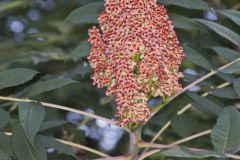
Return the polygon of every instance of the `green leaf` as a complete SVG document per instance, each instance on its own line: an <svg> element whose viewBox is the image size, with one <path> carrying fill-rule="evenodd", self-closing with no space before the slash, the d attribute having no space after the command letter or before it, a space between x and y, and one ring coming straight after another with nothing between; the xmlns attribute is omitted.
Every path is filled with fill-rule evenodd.
<svg viewBox="0 0 240 160"><path fill-rule="evenodd" d="M210 113L217 115L221 112L222 108L218 106L218 105L211 101L207 99L197 95L198 94L192 93L188 93L188 96L193 100L191 101L193 106L198 109L205 112Z"/></svg>
<svg viewBox="0 0 240 160"><path fill-rule="evenodd" d="M225 38L231 42L239 47L240 47L240 38L239 34L236 33L232 31L226 27L219 24L215 22L210 21L201 19L196 19L196 21L207 27L215 32L219 35Z"/></svg>
<svg viewBox="0 0 240 160"><path fill-rule="evenodd" d="M82 6L76 9L68 15L66 19L65 18L65 22L75 24L80 23L96 23L97 25L98 21L97 18L99 13L103 10L103 2L93 2Z"/></svg>
<svg viewBox="0 0 240 160"><path fill-rule="evenodd" d="M19 116L20 122L24 130L27 137L31 143L33 146L34 144L35 137L39 130L44 119L45 115L45 108L43 107L38 103L23 103L19 105Z"/></svg>
<svg viewBox="0 0 240 160"><path fill-rule="evenodd" d="M13 134L13 148L15 153L18 160L47 160L47 157L46 152L40 143L38 139L36 142L36 146L33 147L29 142L28 139L25 134L23 129L19 123L15 122L12 126Z"/></svg>
<svg viewBox="0 0 240 160"><path fill-rule="evenodd" d="M11 155L10 157L7 153L0 149L0 159L3 160L12 160Z"/></svg>
<svg viewBox="0 0 240 160"><path fill-rule="evenodd" d="M56 150L60 153L62 153L76 158L75 154L74 153L69 147L53 138L48 137L44 136L39 136L39 137L44 145L49 148L52 148Z"/></svg>
<svg viewBox="0 0 240 160"><path fill-rule="evenodd" d="M207 10L209 9L208 5L201 0L180 0L182 1L178 0L158 0L158 2L163 4L166 5L174 5L190 9L201 10Z"/></svg>
<svg viewBox="0 0 240 160"><path fill-rule="evenodd" d="M237 24L240 25L240 11L232 10L220 10L216 11L223 15L227 17Z"/></svg>
<svg viewBox="0 0 240 160"><path fill-rule="evenodd" d="M52 128L61 126L69 122L62 120L55 120L53 121L49 121L43 122L43 124L41 126L40 131L42 131L47 130Z"/></svg>
<svg viewBox="0 0 240 160"><path fill-rule="evenodd" d="M183 46L184 50L185 54L186 54L186 58L193 63L206 69L211 69L213 68L210 62L203 56L195 50L186 45Z"/></svg>
<svg viewBox="0 0 240 160"><path fill-rule="evenodd" d="M9 121L11 118L9 114L9 113L2 109L0 109L0 129L1 129L6 126L6 125Z"/></svg>
<svg viewBox="0 0 240 160"><path fill-rule="evenodd" d="M45 92L50 91L55 89L60 88L67 85L72 83L76 83L77 82L70 79L60 78L56 78L58 79L53 79L41 82L39 82L31 86L27 89L25 93L26 97L31 97L36 96Z"/></svg>
<svg viewBox="0 0 240 160"><path fill-rule="evenodd" d="M14 68L16 69L11 69L5 70L0 72L0 89L4 89L3 88L16 86L24 83L32 79L38 72L30 69L24 68Z"/></svg>
<svg viewBox="0 0 240 160"><path fill-rule="evenodd" d="M75 61L79 60L81 58L85 57L89 54L90 48L90 44L86 41L84 41L80 43L79 46L76 47L73 51L67 58L67 59L71 59Z"/></svg>
<svg viewBox="0 0 240 160"><path fill-rule="evenodd" d="M227 107L226 109L225 107L218 118L217 122L212 131L211 135L211 139L213 144L216 151L220 153L230 152L236 149L236 146L237 148L240 137L240 115L238 111L235 107Z"/></svg>
<svg viewBox="0 0 240 160"><path fill-rule="evenodd" d="M173 128L180 136L185 137L192 135L193 131L193 126L191 122L190 118L189 118L186 116L177 116L177 115L173 117L172 120L171 126L173 127Z"/></svg>
<svg viewBox="0 0 240 160"><path fill-rule="evenodd" d="M167 150L159 153L163 156L169 157L173 157L190 158L199 158L203 159L201 158L212 157L218 157L216 158L224 157L224 156L217 153L213 151L191 151L190 149L184 148L177 148L175 149Z"/></svg>
<svg viewBox="0 0 240 160"><path fill-rule="evenodd" d="M234 82L234 86L235 90L239 97L240 95L240 78L236 79Z"/></svg>
<svg viewBox="0 0 240 160"><path fill-rule="evenodd" d="M231 74L240 72L240 62L236 62L238 63L235 63L228 67L220 71L223 73Z"/></svg>
<svg viewBox="0 0 240 160"><path fill-rule="evenodd" d="M211 92L211 94L216 96L218 97L230 99L236 99L240 98L240 97L236 92L234 89L235 88L229 87L225 87L227 88L223 88L215 89L215 90Z"/></svg>
<svg viewBox="0 0 240 160"><path fill-rule="evenodd" d="M185 16L178 14L174 13L170 13L169 15L171 20L172 20L175 28L179 28L184 30L189 31L201 29L201 26L193 20Z"/></svg>
<svg viewBox="0 0 240 160"><path fill-rule="evenodd" d="M222 47L212 47L211 50L212 48L215 52L226 60L229 61L235 60L235 59L240 57L240 53L234 50L228 48Z"/></svg>
<svg viewBox="0 0 240 160"><path fill-rule="evenodd" d="M8 136L4 134L0 133L0 149L9 155L9 156L13 157L14 155L12 145L12 137L10 136Z"/></svg>

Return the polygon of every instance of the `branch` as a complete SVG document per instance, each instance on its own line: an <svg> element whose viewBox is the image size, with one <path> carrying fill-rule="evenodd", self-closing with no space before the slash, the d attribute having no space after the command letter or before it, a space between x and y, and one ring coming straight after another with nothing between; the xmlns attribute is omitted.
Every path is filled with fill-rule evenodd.
<svg viewBox="0 0 240 160"><path fill-rule="evenodd" d="M149 143L143 142L139 143L139 146L143 148L151 148L166 149L170 149L176 146L189 141L203 136L206 135L210 134L212 130L208 130L201 132L190 136L174 142L170 144L159 144Z"/></svg>
<svg viewBox="0 0 240 160"><path fill-rule="evenodd" d="M54 108L66 111L74 112L79 114L84 115L88 117L91 117L92 118L101 120L113 125L116 125L116 122L111 120L104 117L103 117L90 113L75 109L64 106L59 105L55 104L48 103L44 102L39 102L34 100L26 99L14 98L10 97L6 97L0 96L0 100L11 101L18 102L35 103L39 103L43 106L47 107Z"/></svg>
<svg viewBox="0 0 240 160"><path fill-rule="evenodd" d="M175 95L169 99L170 100L163 105L166 105L168 104L180 95L195 85L201 82L214 75L220 71L221 71L232 65L237 62L240 61L240 57L220 67L216 70L214 70L210 72L204 76L197 80L193 82L188 85ZM171 124L171 121L168 121L159 131L153 138L151 141L151 143L155 141ZM187 111L187 110L191 108L191 104L189 102L184 108L179 111L178 111L177 115L180 115ZM222 84L218 86L216 87L218 88L222 88L231 84L227 82ZM149 118L150 119L160 110L156 110L158 111L153 112ZM201 95L204 97L209 95L209 93L207 92ZM149 148L146 148L143 153L145 153L148 149ZM158 107L159 105L155 106Z"/></svg>
<svg viewBox="0 0 240 160"><path fill-rule="evenodd" d="M148 157L157 153L161 151L161 149L156 149L151 151L150 151L144 154L140 157L139 156L139 160L143 160ZM240 160L240 156L238 155L231 154L225 153L222 154L229 158L238 159ZM202 152L207 151L209 150L194 148L186 148L190 150L190 151L197 152ZM174 148L180 148L179 146L175 146Z"/></svg>
<svg viewBox="0 0 240 160"><path fill-rule="evenodd" d="M169 104L172 101L177 97L192 87L201 82L205 80L214 75L220 71L224 70L225 69L239 61L240 61L240 57L222 66L215 70L213 70L204 76L193 82L188 85L175 95L171 97L167 103L165 105ZM153 112L151 116L150 117L150 118L154 116L158 111L154 111L156 112Z"/></svg>
<svg viewBox="0 0 240 160"><path fill-rule="evenodd" d="M169 126L170 128L171 122L171 120L169 120L169 121L164 124L164 125L152 139L150 142L152 143L158 139L158 137L160 137ZM177 115L181 115L191 108L191 104L189 102L187 105L182 108L182 109L177 112ZM219 85L215 88L223 88L231 84L229 82L225 82L225 83ZM201 95L201 96L205 97L209 95L209 92L206 92ZM147 152L148 148L146 148L143 153Z"/></svg>
<svg viewBox="0 0 240 160"><path fill-rule="evenodd" d="M110 156L104 153L88 147L83 145L78 144L71 142L60 139L55 139L58 141L69 146L83 150L93 153L102 157L110 157ZM12 133L10 132L4 132L5 135L12 136Z"/></svg>
<svg viewBox="0 0 240 160"><path fill-rule="evenodd" d="M55 139L62 143L72 147L80 149L93 153L102 157L106 157L104 158L109 157L110 157L110 156L104 153L99 151L83 145L74 143L72 142L67 141L60 139Z"/></svg>

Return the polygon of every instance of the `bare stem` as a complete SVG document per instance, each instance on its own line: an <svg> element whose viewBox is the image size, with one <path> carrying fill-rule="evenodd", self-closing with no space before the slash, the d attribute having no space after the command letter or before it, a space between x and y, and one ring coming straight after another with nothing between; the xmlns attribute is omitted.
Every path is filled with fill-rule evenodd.
<svg viewBox="0 0 240 160"><path fill-rule="evenodd" d="M102 157L110 157L110 156L104 153L88 147L80 144L75 144L77 143L67 141L60 139L55 139L58 141L69 146L83 150L93 153ZM4 132L5 135L12 136L12 133L10 132Z"/></svg>
<svg viewBox="0 0 240 160"><path fill-rule="evenodd" d="M74 143L72 142L67 141L60 139L55 139L62 143L72 147L80 149L93 153L102 157L110 157L110 156L104 153L99 151L83 145Z"/></svg>
<svg viewBox="0 0 240 160"><path fill-rule="evenodd" d="M167 121L164 125L155 135L150 142L152 143L156 141L168 128L168 126L169 128L171 124L171 120ZM182 109L177 112L177 115L181 115L191 108L191 104L189 102L187 105L182 108ZM219 85L215 88L223 88L231 84L229 82L225 82L225 83ZM204 93L200 96L205 97L209 95L209 92L206 92ZM149 148L146 148L143 153L146 153Z"/></svg>
<svg viewBox="0 0 240 160"><path fill-rule="evenodd" d="M116 122L111 120L104 117L103 117L90 113L75 109L68 107L55 104L48 103L44 102L39 102L34 100L26 99L16 98L0 96L0 100L12 101L17 102L36 103L39 103L43 106L47 107L54 108L66 111L74 112L79 114L84 115L88 117L91 117L92 118L101 120L113 125L116 125Z"/></svg>

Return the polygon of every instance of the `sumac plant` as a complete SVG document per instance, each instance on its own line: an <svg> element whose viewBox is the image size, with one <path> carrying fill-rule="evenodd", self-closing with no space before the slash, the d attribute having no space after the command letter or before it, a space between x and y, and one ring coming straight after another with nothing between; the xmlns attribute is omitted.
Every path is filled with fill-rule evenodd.
<svg viewBox="0 0 240 160"><path fill-rule="evenodd" d="M0 1L0 137L0 160L80 160L91 159L122 160L213 159L240 159L240 83L240 0L82 0L65 0L33 1L17 0L15 1Z"/></svg>

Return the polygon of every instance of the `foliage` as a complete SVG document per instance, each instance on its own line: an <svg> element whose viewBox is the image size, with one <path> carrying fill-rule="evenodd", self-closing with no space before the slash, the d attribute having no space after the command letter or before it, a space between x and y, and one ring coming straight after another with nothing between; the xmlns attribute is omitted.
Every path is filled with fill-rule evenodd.
<svg viewBox="0 0 240 160"><path fill-rule="evenodd" d="M175 159L193 159L197 158L206 159L218 159L227 158L240 159L238 155L240 151L240 116L239 112L240 86L240 4L238 0L158 0L158 2L166 5L181 44L184 48L185 58L181 68L184 75L181 82L185 88L174 96L167 99L152 99L148 102L153 111L150 120L134 131L117 127L114 119L115 105L112 97L106 97L103 90L93 86L90 78L91 69L86 58L90 47L87 41L87 30L94 24L98 24L97 16L103 8L103 0L49 0L48 3L40 0L33 1L21 0L1 0L0 5L0 96L0 159L5 160L15 159L22 160L92 159L111 156L115 159L119 158L140 159L168 159L168 157L178 157ZM108 142L116 142L116 146L108 150L101 145L103 138ZM34 11L35 15L41 15L38 20L29 17L30 11Z"/></svg>

